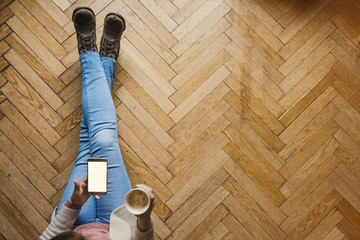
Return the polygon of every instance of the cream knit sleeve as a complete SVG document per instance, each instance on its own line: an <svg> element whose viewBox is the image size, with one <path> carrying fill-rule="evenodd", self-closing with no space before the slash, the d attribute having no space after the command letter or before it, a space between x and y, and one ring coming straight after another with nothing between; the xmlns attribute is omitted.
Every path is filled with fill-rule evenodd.
<svg viewBox="0 0 360 240"><path fill-rule="evenodd" d="M39 238L41 240L48 240L57 235L63 232L71 230L80 212L80 209L76 210L69 208L64 205L62 207L56 216L55 217L56 208L54 211L51 218L51 222Z"/></svg>

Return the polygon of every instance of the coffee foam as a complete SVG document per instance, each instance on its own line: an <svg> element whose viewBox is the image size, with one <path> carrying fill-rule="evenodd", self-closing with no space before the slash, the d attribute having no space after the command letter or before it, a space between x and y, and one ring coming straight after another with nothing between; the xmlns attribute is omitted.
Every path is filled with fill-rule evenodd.
<svg viewBox="0 0 360 240"><path fill-rule="evenodd" d="M145 212L149 206L150 202L150 200L148 196L143 190L139 189L133 189L126 195L125 200L125 205L126 207L129 211L130 212L134 214L141 214Z"/></svg>

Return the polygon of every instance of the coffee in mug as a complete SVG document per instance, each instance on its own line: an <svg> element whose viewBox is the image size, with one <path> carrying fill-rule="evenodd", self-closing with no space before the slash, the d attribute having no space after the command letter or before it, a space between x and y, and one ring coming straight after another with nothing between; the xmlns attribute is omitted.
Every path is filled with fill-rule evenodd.
<svg viewBox="0 0 360 240"><path fill-rule="evenodd" d="M139 215L145 212L146 212L150 205L150 198L146 192L142 189L140 188L137 188L130 190L125 197L125 206L130 213L137 215Z"/></svg>

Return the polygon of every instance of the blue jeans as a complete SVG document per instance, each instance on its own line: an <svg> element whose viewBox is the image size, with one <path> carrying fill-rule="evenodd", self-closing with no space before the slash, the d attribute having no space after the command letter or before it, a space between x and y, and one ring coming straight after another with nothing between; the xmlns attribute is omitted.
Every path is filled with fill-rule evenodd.
<svg viewBox="0 0 360 240"><path fill-rule="evenodd" d="M90 222L109 223L112 211L124 203L124 196L132 188L123 162L118 141L116 112L111 95L111 91L116 60L108 57L100 57L98 53L94 52L87 52L80 55L82 75L82 105L83 113L80 125L80 141L78 153L73 170L62 198L57 212L71 196L74 188L74 179L80 182L87 173L87 160L90 158L106 158L108 161L108 194L100 196L100 200L96 200L92 195L84 205L81 210L74 227Z"/></svg>

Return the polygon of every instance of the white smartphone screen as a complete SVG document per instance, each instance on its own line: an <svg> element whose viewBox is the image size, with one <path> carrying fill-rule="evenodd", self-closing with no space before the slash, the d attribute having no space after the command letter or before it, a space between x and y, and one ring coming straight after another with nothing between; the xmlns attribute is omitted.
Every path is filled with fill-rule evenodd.
<svg viewBox="0 0 360 240"><path fill-rule="evenodd" d="M89 159L88 162L88 192L93 193L101 194L102 193L106 193L107 191L107 161L105 160L101 160L97 161L96 159Z"/></svg>

